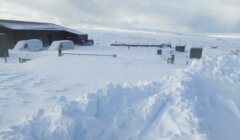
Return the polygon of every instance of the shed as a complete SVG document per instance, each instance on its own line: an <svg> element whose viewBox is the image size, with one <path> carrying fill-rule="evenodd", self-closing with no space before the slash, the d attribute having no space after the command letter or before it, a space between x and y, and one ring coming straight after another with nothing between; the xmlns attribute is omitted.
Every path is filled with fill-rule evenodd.
<svg viewBox="0 0 240 140"><path fill-rule="evenodd" d="M30 22L25 21L5 20L0 20L0 33L4 33L8 36L7 45L8 49L13 49L17 42L22 40L37 39L41 40L43 44L43 46L50 46L53 41L62 40L72 40L75 44L80 45L84 45L84 44L89 42L93 42L92 40L88 40L88 35L75 30L71 29L65 27L50 23Z"/></svg>
<svg viewBox="0 0 240 140"><path fill-rule="evenodd" d="M177 46L175 47L175 51L181 52L185 52L185 49L186 45L184 46Z"/></svg>
<svg viewBox="0 0 240 140"><path fill-rule="evenodd" d="M203 48L191 48L190 51L190 59L196 58L194 59L200 59L202 56Z"/></svg>
<svg viewBox="0 0 240 140"><path fill-rule="evenodd" d="M7 38L6 34L4 34L0 33L0 57L6 57L4 56L8 57L9 55L7 47Z"/></svg>

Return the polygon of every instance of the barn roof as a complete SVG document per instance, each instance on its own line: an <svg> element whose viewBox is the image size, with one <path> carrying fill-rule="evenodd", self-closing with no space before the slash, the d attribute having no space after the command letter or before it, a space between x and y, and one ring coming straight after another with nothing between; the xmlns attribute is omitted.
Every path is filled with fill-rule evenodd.
<svg viewBox="0 0 240 140"><path fill-rule="evenodd" d="M35 30L63 30L63 28L62 27L51 23L47 23L33 22L22 21L8 20L0 20L0 26L11 29L22 30L26 29L28 30L32 30L30 29Z"/></svg>
<svg viewBox="0 0 240 140"><path fill-rule="evenodd" d="M72 29L66 28L65 27L50 23L33 22L23 21L10 20L6 20L0 19L0 26L10 29L15 30L51 30L64 31L71 32L77 34L84 34L80 32Z"/></svg>

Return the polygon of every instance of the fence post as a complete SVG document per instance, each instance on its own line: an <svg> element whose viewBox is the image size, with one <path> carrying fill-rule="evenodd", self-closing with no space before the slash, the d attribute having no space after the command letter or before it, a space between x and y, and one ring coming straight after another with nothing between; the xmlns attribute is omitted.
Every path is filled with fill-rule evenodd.
<svg viewBox="0 0 240 140"><path fill-rule="evenodd" d="M5 63L7 63L7 49L4 50L4 55Z"/></svg>
<svg viewBox="0 0 240 140"><path fill-rule="evenodd" d="M59 57L62 56L62 46L60 46L58 50L58 55Z"/></svg>
<svg viewBox="0 0 240 140"><path fill-rule="evenodd" d="M172 61L172 64L174 64L175 59L175 55L172 55L172 59L171 57Z"/></svg>

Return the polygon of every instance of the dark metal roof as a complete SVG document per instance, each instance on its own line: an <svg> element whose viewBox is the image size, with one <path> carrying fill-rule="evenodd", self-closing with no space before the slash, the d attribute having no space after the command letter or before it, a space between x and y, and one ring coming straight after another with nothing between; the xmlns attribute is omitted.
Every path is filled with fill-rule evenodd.
<svg viewBox="0 0 240 140"><path fill-rule="evenodd" d="M20 30L32 30L30 29L35 30L62 30L64 29L60 26L55 24L49 23L32 22L23 21L7 20L1 20L0 18L0 26L11 29Z"/></svg>
<svg viewBox="0 0 240 140"><path fill-rule="evenodd" d="M3 27L14 30L50 30L65 31L77 34L84 34L80 32L72 29L66 28L65 27L50 23L33 22L23 21L10 20L6 20L0 19L0 28L1 26Z"/></svg>

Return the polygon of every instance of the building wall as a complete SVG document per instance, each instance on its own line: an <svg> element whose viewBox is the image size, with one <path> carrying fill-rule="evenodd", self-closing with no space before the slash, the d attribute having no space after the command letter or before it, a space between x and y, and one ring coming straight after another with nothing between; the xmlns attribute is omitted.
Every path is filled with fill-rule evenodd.
<svg viewBox="0 0 240 140"><path fill-rule="evenodd" d="M0 57L6 57L4 56L8 57L9 56L7 47L8 43L7 42L7 38L5 34L0 34Z"/></svg>
<svg viewBox="0 0 240 140"><path fill-rule="evenodd" d="M16 44L18 41L23 40L34 39L38 39L42 41L44 46L50 46L52 42L56 40L60 40L64 39L64 32L62 31L51 31L35 30L15 30L14 33L14 43Z"/></svg>
<svg viewBox="0 0 240 140"><path fill-rule="evenodd" d="M13 49L17 42L23 40L34 39L38 39L42 41L44 46L50 46L53 41L62 40L71 40L76 44L80 45L88 41L88 35L86 34L75 34L70 32L58 30L14 30L6 28L0 27L0 33L4 33L7 35L8 41L8 47L9 49Z"/></svg>
<svg viewBox="0 0 240 140"><path fill-rule="evenodd" d="M72 40L75 44L79 45L83 44L83 43L88 41L88 35L86 34L76 34L68 32L65 31L65 38L69 40Z"/></svg>
<svg viewBox="0 0 240 140"><path fill-rule="evenodd" d="M13 48L14 44L15 46L14 41L14 35L13 31L6 28L0 27L0 33L5 33L7 38L7 47L9 48Z"/></svg>

